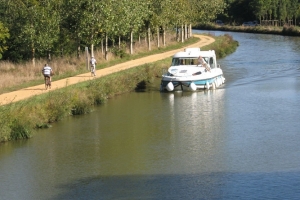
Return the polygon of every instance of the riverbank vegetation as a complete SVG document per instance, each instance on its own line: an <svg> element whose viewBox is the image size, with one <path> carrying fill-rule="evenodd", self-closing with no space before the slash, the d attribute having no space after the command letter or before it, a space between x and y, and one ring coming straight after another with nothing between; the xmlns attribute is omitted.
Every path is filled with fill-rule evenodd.
<svg viewBox="0 0 300 200"><path fill-rule="evenodd" d="M300 21L300 2L297 0L225 0L226 7L223 12L217 15L217 20L213 21L200 22L192 26L197 29L214 30L230 31L239 32L258 33L267 34L273 34L291 36L300 36L299 19Z"/></svg>
<svg viewBox="0 0 300 200"><path fill-rule="evenodd" d="M296 26L299 20L300 8L300 4L298 0L225 0L227 6L226 7L223 13L219 14L218 17L219 20L223 20L224 24L236 26L237 25L241 25L245 22L251 21L255 21L262 26L272 26L276 27L291 26L291 25Z"/></svg>
<svg viewBox="0 0 300 200"><path fill-rule="evenodd" d="M286 25L282 27L280 26L259 26L261 25L253 26L238 26L226 25L220 26L213 23L207 23L205 24L200 24L192 28L195 28L193 29L208 30L218 30L222 31L241 32L251 33L268 34L280 35L289 36L300 36L300 28L295 26L290 26Z"/></svg>
<svg viewBox="0 0 300 200"><path fill-rule="evenodd" d="M0 106L0 141L2 142L12 140L32 138L36 129L50 127L51 124L64 118L69 116L80 115L92 112L95 106L105 103L108 99L120 94L130 92L137 90L146 89L148 84L154 81L155 78L160 78L161 76L162 69L170 64L170 57L154 63L151 63L124 71L89 81L66 87L62 89L50 91L45 94L33 97L29 99L6 105ZM201 49L215 49L218 57L222 57L234 51L238 47L238 42L234 41L231 36L227 35L215 37L216 42ZM188 43L178 43L171 48L179 48L178 45L185 46L196 41L192 39L185 41Z"/></svg>

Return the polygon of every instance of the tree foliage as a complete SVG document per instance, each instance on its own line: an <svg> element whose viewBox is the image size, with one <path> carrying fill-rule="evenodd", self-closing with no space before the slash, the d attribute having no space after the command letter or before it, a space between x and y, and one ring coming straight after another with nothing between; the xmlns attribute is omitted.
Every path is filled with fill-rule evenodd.
<svg viewBox="0 0 300 200"><path fill-rule="evenodd" d="M280 22L283 24L287 23L291 20L295 21L299 16L300 4L299 0L226 0L228 7L227 11L227 15L230 21L235 21L239 22L251 20L275 20Z"/></svg>
<svg viewBox="0 0 300 200"><path fill-rule="evenodd" d="M9 37L9 35L8 28L4 27L3 23L1 21L0 24L0 60L2 57L3 52L7 49L7 40Z"/></svg>
<svg viewBox="0 0 300 200"><path fill-rule="evenodd" d="M0 0L0 20L7 29L10 34L9 38L0 30L0 36L5 36L6 45L4 49L3 42L4 40L0 41L0 53L3 52L3 58L18 61L40 58L50 58L50 55L60 55L64 53L73 53L77 51L81 51L81 47L88 46L97 46L105 39L113 44L115 40L122 38L127 43L133 44L138 35L144 33L150 29L156 30L181 26L184 24L195 24L201 22L207 22L216 18L216 15L222 13L225 7L225 0Z"/></svg>

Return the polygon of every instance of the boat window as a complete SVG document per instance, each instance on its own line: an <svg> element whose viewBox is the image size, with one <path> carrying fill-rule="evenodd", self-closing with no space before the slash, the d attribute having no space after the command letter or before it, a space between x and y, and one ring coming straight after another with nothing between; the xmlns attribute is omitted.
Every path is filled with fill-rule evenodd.
<svg viewBox="0 0 300 200"><path fill-rule="evenodd" d="M208 60L209 62L209 58L207 57L203 57L203 58L207 64L208 62L209 64Z"/></svg>
<svg viewBox="0 0 300 200"><path fill-rule="evenodd" d="M209 60L209 64L212 69L214 67L214 63L213 58L210 58Z"/></svg>
<svg viewBox="0 0 300 200"><path fill-rule="evenodd" d="M196 65L198 63L198 59L196 58L190 58L186 59L186 64L189 65Z"/></svg>
<svg viewBox="0 0 300 200"><path fill-rule="evenodd" d="M198 63L198 59L196 58L183 58L185 59L181 58L173 58L172 61L172 66L187 65L196 65Z"/></svg>
<svg viewBox="0 0 300 200"><path fill-rule="evenodd" d="M172 61L172 66L179 66L181 64L182 60L178 58L173 58Z"/></svg>

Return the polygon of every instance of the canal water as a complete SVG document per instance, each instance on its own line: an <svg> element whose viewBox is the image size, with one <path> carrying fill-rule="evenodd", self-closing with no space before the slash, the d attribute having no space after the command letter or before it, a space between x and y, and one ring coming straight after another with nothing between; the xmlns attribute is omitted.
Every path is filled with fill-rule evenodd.
<svg viewBox="0 0 300 200"><path fill-rule="evenodd" d="M300 39L295 37L227 32L240 44L236 52L219 61L227 82L220 88L214 91L160 93L159 89L160 79L155 83L150 91L121 95L96 108L94 112L85 116L71 117L55 124L49 129L41 130L30 140L5 143L0 145L0 199L104 199L170 199L222 199L300 199L300 107ZM223 35L225 32L211 31L215 35ZM193 31L198 34L207 31Z"/></svg>

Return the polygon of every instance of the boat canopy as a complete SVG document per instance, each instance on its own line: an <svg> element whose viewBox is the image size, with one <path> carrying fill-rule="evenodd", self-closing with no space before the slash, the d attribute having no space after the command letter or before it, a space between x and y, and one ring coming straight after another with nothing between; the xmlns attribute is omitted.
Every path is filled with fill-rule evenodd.
<svg viewBox="0 0 300 200"><path fill-rule="evenodd" d="M173 57L174 58L192 58L190 57L198 58L199 56L206 57L215 57L216 55L215 56L215 51L213 50L204 51L200 51L200 48L188 48L184 50L184 51L176 53Z"/></svg>

